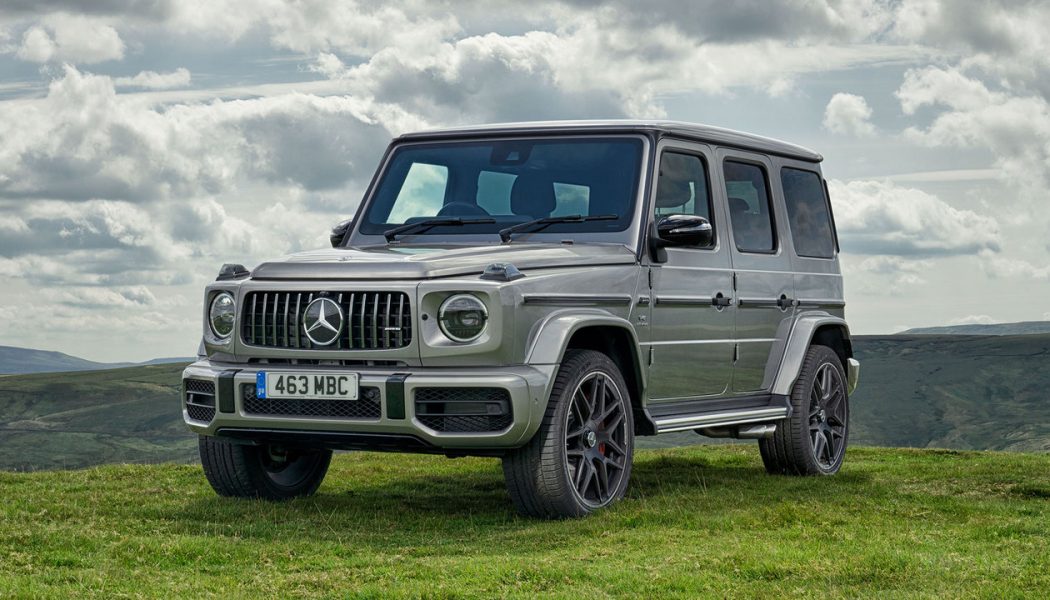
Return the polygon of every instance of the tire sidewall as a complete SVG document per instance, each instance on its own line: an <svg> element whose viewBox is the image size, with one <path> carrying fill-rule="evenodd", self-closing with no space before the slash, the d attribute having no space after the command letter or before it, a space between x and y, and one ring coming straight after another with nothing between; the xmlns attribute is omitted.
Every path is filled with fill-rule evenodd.
<svg viewBox="0 0 1050 600"><path fill-rule="evenodd" d="M625 381L615 364L602 354L596 352L588 356L582 368L568 374L557 398L552 397L550 401L558 403L550 424L549 443L557 443L557 459L560 466L559 471L566 494L577 507L577 512L582 515L607 507L622 498L629 483L633 461L634 433L632 409ZM623 403L626 427L625 469L615 489L610 490L609 500L601 504L594 504L584 499L577 490L571 479L568 463L566 442L567 426L572 398L577 388L586 378L595 373L604 374L616 386L620 400Z"/></svg>
<svg viewBox="0 0 1050 600"><path fill-rule="evenodd" d="M850 429L849 422L850 412L849 399L846 376L840 360L833 350L825 346L811 346L806 360L808 368L806 377L799 381L801 385L796 388L794 393L802 396L795 399L799 401L800 413L799 417L800 429L804 438L804 444L807 451L806 455L813 471L820 474L829 475L837 473L842 466L848 446ZM844 435L842 440L843 450L834 462L829 466L824 466L815 457L812 437L809 431L809 415L812 401L811 394L818 371L824 364L829 364L836 370L843 388L845 411L845 424Z"/></svg>

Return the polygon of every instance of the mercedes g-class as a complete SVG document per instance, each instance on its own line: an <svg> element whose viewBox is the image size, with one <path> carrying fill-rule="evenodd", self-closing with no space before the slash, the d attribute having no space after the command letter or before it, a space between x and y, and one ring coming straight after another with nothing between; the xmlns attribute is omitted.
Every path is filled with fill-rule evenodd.
<svg viewBox="0 0 1050 600"><path fill-rule="evenodd" d="M835 225L819 154L795 145L724 129L674 122L609 121L510 124L400 135L389 146L355 216L332 229L330 249L300 253L254 267L225 265L205 293L201 357L183 372L184 420L197 435L205 475L219 495L284 499L313 493L321 483L335 448L492 456L501 458L509 495L521 514L545 518L583 516L623 498L630 476L636 436L690 430L706 436L756 439L768 472L797 475L834 474L842 463L849 433L849 398L860 372L846 322Z"/></svg>

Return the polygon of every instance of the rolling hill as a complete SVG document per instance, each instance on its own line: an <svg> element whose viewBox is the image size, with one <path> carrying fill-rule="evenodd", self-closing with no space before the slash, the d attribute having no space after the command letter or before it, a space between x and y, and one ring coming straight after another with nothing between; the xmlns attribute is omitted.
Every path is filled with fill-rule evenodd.
<svg viewBox="0 0 1050 600"><path fill-rule="evenodd" d="M196 460L196 442L181 422L180 391L180 374L185 363L104 370L0 377L0 469L32 470L39 469L74 468L106 463L180 461Z"/></svg>
<svg viewBox="0 0 1050 600"><path fill-rule="evenodd" d="M897 335L1013 335L1050 334L1050 321L1031 321L1027 322L1002 323L994 324L972 324L941 326L908 329Z"/></svg>
<svg viewBox="0 0 1050 600"><path fill-rule="evenodd" d="M59 352L7 346L0 346L0 375L7 374L21 374L99 370L139 365L175 363L184 363L194 360L188 357L160 358L140 363L100 363L80 358Z"/></svg>
<svg viewBox="0 0 1050 600"><path fill-rule="evenodd" d="M857 336L854 350L862 364L861 385L852 400L851 443L856 445L983 450L1050 451L1050 335L976 336ZM105 370L0 377L0 469L28 470L79 467L118 462L147 463L165 461L186 462L196 460L195 439L182 425L179 392L181 363ZM639 447L655 448L713 442L689 432L639 439Z"/></svg>

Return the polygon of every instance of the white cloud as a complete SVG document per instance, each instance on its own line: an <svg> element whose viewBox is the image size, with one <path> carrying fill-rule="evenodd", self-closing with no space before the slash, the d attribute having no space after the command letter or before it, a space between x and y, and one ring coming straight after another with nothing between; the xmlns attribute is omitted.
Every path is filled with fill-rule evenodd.
<svg viewBox="0 0 1050 600"><path fill-rule="evenodd" d="M191 81L191 75L190 71L184 68L179 68L174 71L167 73L160 73L153 71L143 71L132 77L123 77L114 79L115 85L153 89L168 89L188 86Z"/></svg>
<svg viewBox="0 0 1050 600"><path fill-rule="evenodd" d="M24 33L21 47L17 51L18 56L24 60L37 63L58 62L66 62L76 64L89 64L122 59L124 55L125 46L116 29L99 19L58 13L45 17L40 24L28 28Z"/></svg>
<svg viewBox="0 0 1050 600"><path fill-rule="evenodd" d="M967 325L976 324L985 325L998 323L999 321L988 315L981 314L979 315L969 315L962 317L950 319L947 325Z"/></svg>
<svg viewBox="0 0 1050 600"><path fill-rule="evenodd" d="M983 256L981 265L984 272L991 278L996 279L1000 278L1025 280L1034 282L1039 281L1050 281L1050 265L1044 264L1033 264L1030 260L989 255Z"/></svg>
<svg viewBox="0 0 1050 600"><path fill-rule="evenodd" d="M994 218L955 208L935 196L917 189L900 187L888 182L870 181L854 181L846 183L834 180L828 182L835 209L836 220L844 250L861 254L879 254L903 256L927 256L999 252L1001 245L999 224Z"/></svg>
<svg viewBox="0 0 1050 600"><path fill-rule="evenodd" d="M825 128L834 133L864 137L874 135L875 129L870 121L872 111L864 97L846 93L836 93L830 100L825 109L823 124Z"/></svg>
<svg viewBox="0 0 1050 600"><path fill-rule="evenodd" d="M992 90L983 82L954 69L929 67L908 72L897 94L905 111L912 112L923 106L935 107L939 111L927 127L910 127L905 132L910 138L924 145L982 149L990 153L1003 178L1027 197L1041 202L1050 183L1050 104L1045 97L1033 94L1020 95L1006 91Z"/></svg>
<svg viewBox="0 0 1050 600"><path fill-rule="evenodd" d="M67 65L62 77L52 82L46 98L9 104L0 115L0 137L6 141L0 148L0 197L110 198L142 202L178 195L183 197L223 192L240 178L261 178L277 183L293 182L311 188L335 188L367 176L390 135L379 119L397 122L398 111L350 97L320 97L296 94L246 100L153 107L116 94L111 78L87 74Z"/></svg>

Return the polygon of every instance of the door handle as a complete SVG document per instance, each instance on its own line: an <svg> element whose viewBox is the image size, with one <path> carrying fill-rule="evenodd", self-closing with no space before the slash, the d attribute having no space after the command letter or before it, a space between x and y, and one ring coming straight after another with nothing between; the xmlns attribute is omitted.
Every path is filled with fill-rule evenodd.
<svg viewBox="0 0 1050 600"><path fill-rule="evenodd" d="M795 305L795 300L786 296L787 295L782 294L776 301L777 306L782 310L787 310Z"/></svg>
<svg viewBox="0 0 1050 600"><path fill-rule="evenodd" d="M725 296L723 293L719 292L712 299L711 303L715 308L721 309L730 306L732 303L732 298Z"/></svg>

